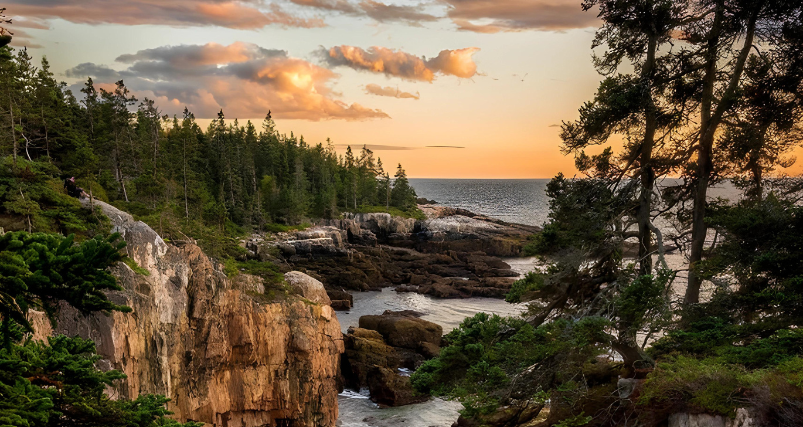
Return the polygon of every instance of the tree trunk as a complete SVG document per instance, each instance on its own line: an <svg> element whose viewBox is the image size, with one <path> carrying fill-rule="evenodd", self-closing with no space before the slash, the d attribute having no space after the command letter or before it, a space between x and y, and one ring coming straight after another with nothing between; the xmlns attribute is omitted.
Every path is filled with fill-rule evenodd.
<svg viewBox="0 0 803 427"><path fill-rule="evenodd" d="M188 221L189 216L188 211L188 195L187 186L188 188L187 179L187 172L186 149L186 137L183 140L183 184L185 207L185 219Z"/></svg>
<svg viewBox="0 0 803 427"><path fill-rule="evenodd" d="M125 202L129 202L121 168L120 157L119 143L117 135L115 136L115 166L117 178L122 190L124 197Z"/></svg>
<svg viewBox="0 0 803 427"><path fill-rule="evenodd" d="M645 355L640 350L634 339L632 343L622 341L627 341L627 339L621 338L611 343L612 349L622 356L625 370L624 377L631 377L635 376L636 363L645 360Z"/></svg>
<svg viewBox="0 0 803 427"><path fill-rule="evenodd" d="M685 304L694 304L699 302L699 295L703 279L697 274L696 269L703 256L707 230L705 222L705 213L707 202L707 192L714 169L713 160L713 148L716 132L726 111L734 104L736 91L748 56L753 44L758 13L758 5L753 12L747 25L744 44L738 56L728 85L720 97L720 101L715 110L712 110L715 93L716 74L718 73L717 64L719 57L718 47L720 40L724 8L723 3L718 3L711 35L708 41L707 59L701 107L701 121L696 172L696 186L693 200L692 239L690 251L688 284L685 296Z"/></svg>
<svg viewBox="0 0 803 427"><path fill-rule="evenodd" d="M652 154L654 147L654 141L657 125L657 111L651 91L657 45L657 36L651 34L648 46L648 51L642 74L642 80L646 86L647 106L645 114L645 132L640 155L641 170L640 174L641 188L639 200L639 207L637 215L639 239L639 274L644 275L652 273L652 234L650 226L651 220L651 204L655 178L655 172L652 166Z"/></svg>
<svg viewBox="0 0 803 427"><path fill-rule="evenodd" d="M157 176L158 153L158 127L154 125L153 140L154 145L153 160L153 178L155 179ZM158 121L158 114L156 119Z"/></svg>
<svg viewBox="0 0 803 427"><path fill-rule="evenodd" d="M39 107L41 108L41 113L43 125L45 129L45 134L46 150L46 154L49 160L50 158L49 147L48 130L46 121L44 115L43 111L43 107Z"/></svg>
<svg viewBox="0 0 803 427"><path fill-rule="evenodd" d="M13 146L13 169L16 170L17 162L17 140L15 134L14 122L13 113L13 105L11 99L9 99L9 107L11 126L11 131Z"/></svg>

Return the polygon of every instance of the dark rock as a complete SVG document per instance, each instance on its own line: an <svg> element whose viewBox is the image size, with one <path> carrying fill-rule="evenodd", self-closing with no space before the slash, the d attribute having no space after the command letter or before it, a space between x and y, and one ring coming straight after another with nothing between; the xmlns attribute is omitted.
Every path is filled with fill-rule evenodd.
<svg viewBox="0 0 803 427"><path fill-rule="evenodd" d="M345 300L331 300L331 306L334 310L339 311L347 311L351 309L352 305L351 301Z"/></svg>
<svg viewBox="0 0 803 427"><path fill-rule="evenodd" d="M424 356L428 359L434 358L440 355L440 350L441 350L440 346L434 345L436 344L425 342L421 342L419 346L418 352Z"/></svg>
<svg viewBox="0 0 803 427"><path fill-rule="evenodd" d="M378 245L378 240L376 235L372 232L368 230L360 230L359 234L353 234L349 231L348 237L348 241L352 244L372 247Z"/></svg>
<svg viewBox="0 0 803 427"><path fill-rule="evenodd" d="M397 370L393 370L379 366L373 366L370 370L368 376L368 385L371 395L371 400L381 405L390 406L401 406L415 403L419 403L428 400L428 396L417 395L414 391L411 384L409 376L403 376Z"/></svg>
<svg viewBox="0 0 803 427"><path fill-rule="evenodd" d="M376 331L359 328L349 328L348 333L344 335L345 351L341 358L341 371L344 378L345 385L350 388L357 389L368 385L368 373L371 367L375 365L388 367L394 370L401 366L399 360L392 357L393 349L385 343L381 335Z"/></svg>
<svg viewBox="0 0 803 427"><path fill-rule="evenodd" d="M472 418L468 418L461 415L451 427L500 427L517 426L525 424L531 421L538 416L544 407L543 403L528 399L513 402L509 405L499 407L493 412L489 414L479 414Z"/></svg>
<svg viewBox="0 0 803 427"><path fill-rule="evenodd" d="M353 307L353 297L350 293L343 290L329 289L328 288L327 293L331 301L331 305L333 309L342 311L347 310Z"/></svg>
<svg viewBox="0 0 803 427"><path fill-rule="evenodd" d="M369 329L378 331L389 345L396 347L400 347L414 350L418 349L421 343L431 343L437 346L440 346L443 331L441 326L424 320L404 312L387 312L382 315L374 315L362 316L359 320L359 324L361 328Z"/></svg>

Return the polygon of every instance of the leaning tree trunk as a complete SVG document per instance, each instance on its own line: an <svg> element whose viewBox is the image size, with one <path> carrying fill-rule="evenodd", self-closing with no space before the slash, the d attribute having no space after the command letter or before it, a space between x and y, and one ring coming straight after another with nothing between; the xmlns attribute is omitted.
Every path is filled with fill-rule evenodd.
<svg viewBox="0 0 803 427"><path fill-rule="evenodd" d="M703 257L707 229L705 215L707 203L707 192L714 171L713 156L713 147L717 130L723 119L724 115L735 103L737 90L744 70L745 64L753 45L758 14L758 9L754 10L747 24L744 43L736 60L728 85L719 97L720 101L715 110L712 108L714 97L716 77L718 73L717 65L719 58L718 51L724 6L720 3L717 8L712 34L708 42L707 60L701 107L701 122L696 173L692 225L692 239L690 251L688 285L685 296L685 304L698 304L702 280L696 269Z"/></svg>

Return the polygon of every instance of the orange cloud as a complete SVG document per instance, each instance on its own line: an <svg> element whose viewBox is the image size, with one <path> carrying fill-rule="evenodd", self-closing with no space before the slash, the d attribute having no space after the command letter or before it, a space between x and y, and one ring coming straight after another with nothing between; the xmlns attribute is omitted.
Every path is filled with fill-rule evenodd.
<svg viewBox="0 0 803 427"><path fill-rule="evenodd" d="M403 99L413 99L417 100L421 97L418 93L414 94L407 92L400 91L398 88L389 87L383 87L376 84L368 84L365 88L367 93L379 96L393 97Z"/></svg>
<svg viewBox="0 0 803 427"><path fill-rule="evenodd" d="M276 4L271 4L267 9L258 7L262 2L254 1L216 0L174 0L157 2L146 0L12 0L4 2L9 12L30 20L45 20L59 18L75 23L137 25L145 24L179 26L218 26L241 29L256 29L271 25L308 28L326 26L321 19L304 19L287 14Z"/></svg>
<svg viewBox="0 0 803 427"><path fill-rule="evenodd" d="M510 31L537 30L561 30L599 26L597 14L592 11L584 12L581 7L581 2L576 0L439 0L447 6L447 16L457 25L459 30L483 33L492 33ZM471 21L482 21L478 24Z"/></svg>
<svg viewBox="0 0 803 427"><path fill-rule="evenodd" d="M470 48L455 50L442 50L437 57L430 60L407 53L377 46L372 47L367 50L357 47L343 45L333 47L321 54L330 66L347 66L354 69L380 73L405 79L432 82L435 78L436 73L447 75L452 75L462 78L470 78L476 74L476 65L473 61L472 55L481 49L477 48Z"/></svg>
<svg viewBox="0 0 803 427"><path fill-rule="evenodd" d="M94 77L101 84L123 79L129 87L141 97L146 96L155 100L170 113L180 112L185 105L200 118L213 118L221 108L228 117L263 117L270 109L276 118L315 120L332 119L359 120L389 117L386 113L354 103L349 104L337 99L329 84L338 77L332 71L297 58L288 57L285 51L265 49L252 44L238 42L227 46L217 44L168 46L140 51L134 54L120 56L117 61L130 64L127 69L119 71L100 65L85 63L66 71L66 76L77 78Z"/></svg>

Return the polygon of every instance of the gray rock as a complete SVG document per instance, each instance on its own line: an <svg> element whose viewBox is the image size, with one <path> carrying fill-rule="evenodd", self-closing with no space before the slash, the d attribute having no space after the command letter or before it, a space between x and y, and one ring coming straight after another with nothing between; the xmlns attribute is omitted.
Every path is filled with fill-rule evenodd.
<svg viewBox="0 0 803 427"><path fill-rule="evenodd" d="M296 271L292 271L285 274L285 279L292 288L309 300L321 304L328 305L332 304L323 285L321 282L303 273Z"/></svg>
<svg viewBox="0 0 803 427"><path fill-rule="evenodd" d="M640 381L638 379L630 378L620 378L617 383L618 394L621 399L628 399L633 393L638 385Z"/></svg>

